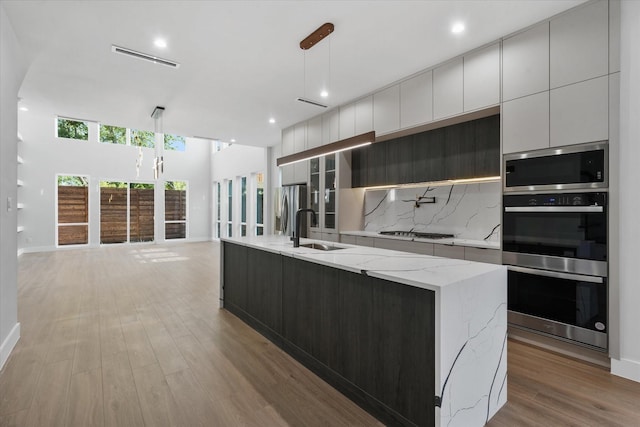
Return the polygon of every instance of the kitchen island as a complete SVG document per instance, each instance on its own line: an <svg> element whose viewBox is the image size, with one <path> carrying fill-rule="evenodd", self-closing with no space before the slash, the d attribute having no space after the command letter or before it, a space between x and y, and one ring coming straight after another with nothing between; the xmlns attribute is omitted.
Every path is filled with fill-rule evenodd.
<svg viewBox="0 0 640 427"><path fill-rule="evenodd" d="M502 266L373 248L301 239L301 247L295 249L287 237L280 236L222 238L220 292L221 306L236 315L354 401L388 425L483 426L506 402L506 364L507 303L506 269ZM320 248L302 247L315 241Z"/></svg>

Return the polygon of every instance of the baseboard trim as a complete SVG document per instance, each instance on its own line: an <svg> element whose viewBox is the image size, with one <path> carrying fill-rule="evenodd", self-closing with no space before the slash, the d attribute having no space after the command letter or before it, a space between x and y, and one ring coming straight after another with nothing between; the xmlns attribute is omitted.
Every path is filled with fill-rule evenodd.
<svg viewBox="0 0 640 427"><path fill-rule="evenodd" d="M627 359L611 359L611 374L628 379L636 382L640 382L640 362Z"/></svg>
<svg viewBox="0 0 640 427"><path fill-rule="evenodd" d="M0 371L3 368L11 353L18 341L20 337L20 323L16 323L7 337L0 346Z"/></svg>

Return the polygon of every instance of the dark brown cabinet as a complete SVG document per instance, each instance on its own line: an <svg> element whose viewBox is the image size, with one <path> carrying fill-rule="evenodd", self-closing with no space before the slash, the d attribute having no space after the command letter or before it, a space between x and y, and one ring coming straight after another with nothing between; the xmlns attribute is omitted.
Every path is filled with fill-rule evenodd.
<svg viewBox="0 0 640 427"><path fill-rule="evenodd" d="M378 143L352 151L352 187L362 187L436 181L500 175L500 115L496 115L419 133Z"/></svg>
<svg viewBox="0 0 640 427"><path fill-rule="evenodd" d="M226 308L256 329L270 338L282 334L282 257L278 254L263 251L223 241L224 295L224 303Z"/></svg>
<svg viewBox="0 0 640 427"><path fill-rule="evenodd" d="M354 401L388 425L410 425L431 426L435 424L434 386L435 382L435 293L431 291L341 270L313 263L223 242L225 307L256 329ZM238 295L246 295L246 309L238 309ZM277 312L281 313L281 330L277 326ZM264 269L257 274L246 271Z"/></svg>

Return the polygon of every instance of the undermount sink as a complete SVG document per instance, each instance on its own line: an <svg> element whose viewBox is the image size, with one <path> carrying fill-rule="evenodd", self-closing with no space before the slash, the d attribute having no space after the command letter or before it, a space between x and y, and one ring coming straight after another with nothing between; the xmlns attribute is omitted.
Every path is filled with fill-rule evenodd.
<svg viewBox="0 0 640 427"><path fill-rule="evenodd" d="M342 247L332 246L320 243L310 243L306 244L300 244L300 247L304 247L318 250L327 251L331 251L335 250L344 249L346 249Z"/></svg>

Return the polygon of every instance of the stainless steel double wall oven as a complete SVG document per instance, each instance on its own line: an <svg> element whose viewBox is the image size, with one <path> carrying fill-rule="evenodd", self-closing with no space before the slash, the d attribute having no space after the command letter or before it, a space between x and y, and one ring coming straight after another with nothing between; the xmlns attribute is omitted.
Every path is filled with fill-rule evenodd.
<svg viewBox="0 0 640 427"><path fill-rule="evenodd" d="M608 298L608 204L608 146L606 141L504 156L503 235L503 264L508 265L508 297L509 321L511 325L544 334L603 351L607 350Z"/></svg>

